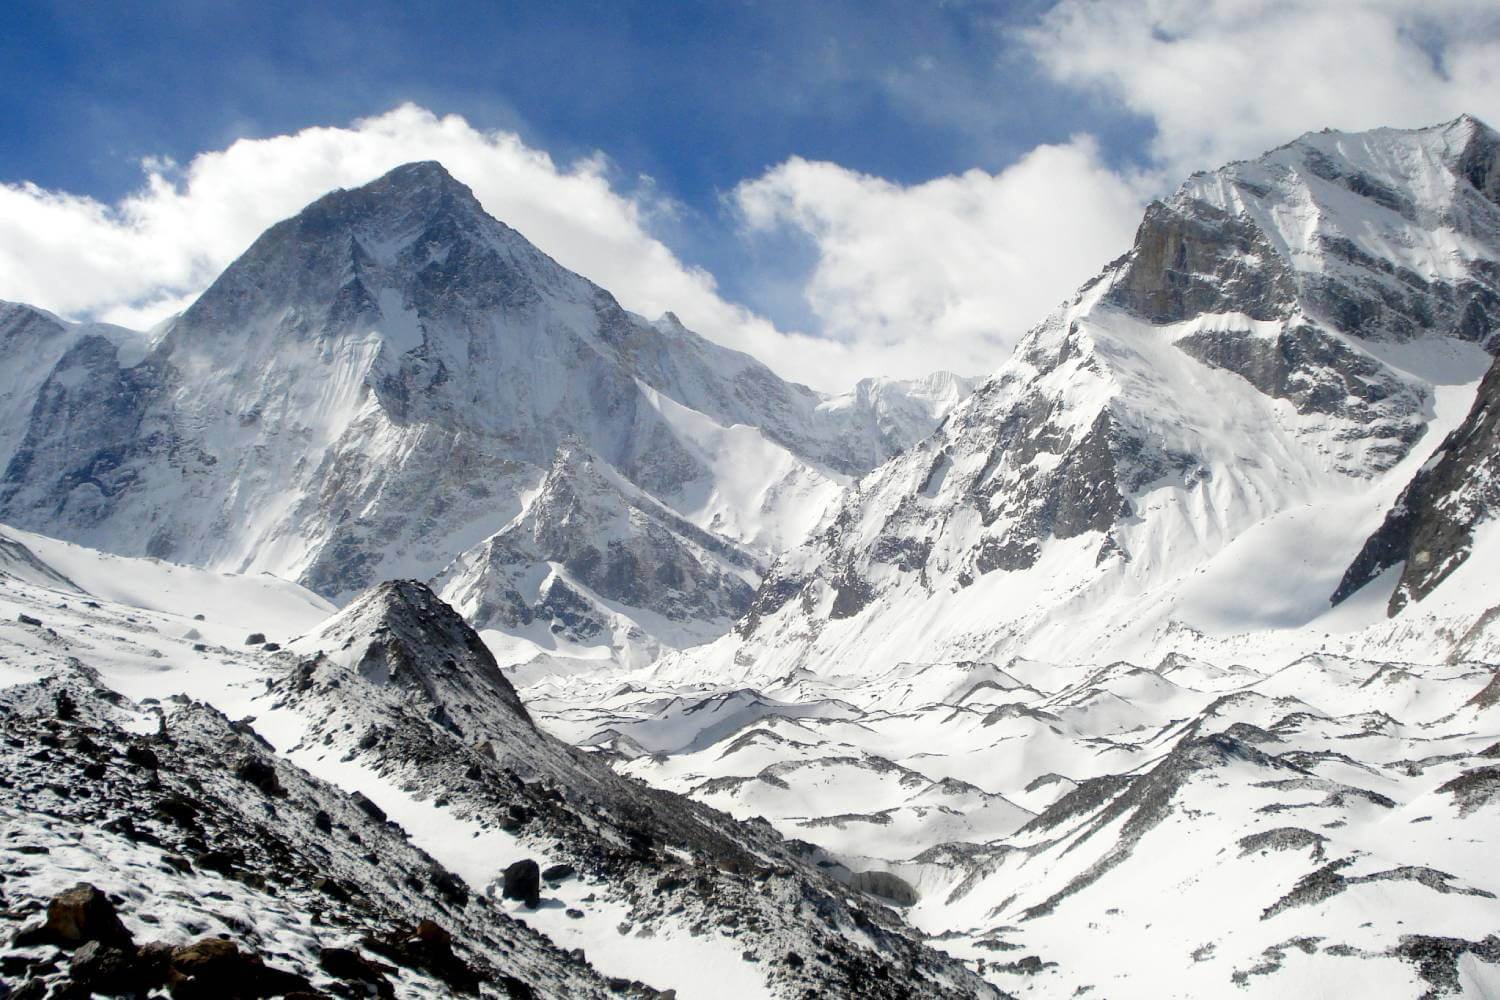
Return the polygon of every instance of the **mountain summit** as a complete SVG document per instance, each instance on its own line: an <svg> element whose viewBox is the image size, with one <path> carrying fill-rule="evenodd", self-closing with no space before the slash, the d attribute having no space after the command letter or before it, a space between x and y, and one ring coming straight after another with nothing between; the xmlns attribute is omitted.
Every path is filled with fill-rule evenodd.
<svg viewBox="0 0 1500 1000"><path fill-rule="evenodd" d="M362 188L332 192L266 232L152 343L123 331L77 328L15 307L2 345L8 370L37 373L8 389L2 402L24 428L1 440L0 519L110 551L294 579L337 601L389 577L433 578L521 517L567 440L579 442L597 463L692 531L708 534L751 578L723 577L727 592L693 598L721 608L721 629L744 608L762 560L802 538L849 475L862 473L929 431L968 386L888 383L878 392L833 399L782 379L748 356L716 346L669 317L653 323L625 311L609 293L556 263L514 230L487 215L470 190L435 162L404 165ZM635 586L636 602L624 607L563 579L594 626L592 645L651 648L658 629L640 622L662 611L649 587ZM522 603L540 607L553 581L527 563L503 571L529 579ZM703 579L694 565L667 571L672 579ZM549 649L557 636L544 626L536 636ZM602 560L611 540L593 539ZM531 549L544 563L560 554ZM507 628L510 618L478 621Z"/></svg>
<svg viewBox="0 0 1500 1000"><path fill-rule="evenodd" d="M826 663L953 659L1158 657L1175 647L1215 654L1236 633L1261 632L1272 646L1318 643L1327 630L1312 630L1349 565L1402 488L1469 406L1500 330L1500 137L1472 117L1425 129L1310 133L1261 157L1190 178L1171 198L1150 205L1131 248L1023 340L1012 359L952 413L942 429L849 490L824 531L777 562L735 635L683 664L690 673L740 672L747 662L770 675ZM1460 635L1484 608L1461 610ZM1339 628L1377 624L1362 611Z"/></svg>

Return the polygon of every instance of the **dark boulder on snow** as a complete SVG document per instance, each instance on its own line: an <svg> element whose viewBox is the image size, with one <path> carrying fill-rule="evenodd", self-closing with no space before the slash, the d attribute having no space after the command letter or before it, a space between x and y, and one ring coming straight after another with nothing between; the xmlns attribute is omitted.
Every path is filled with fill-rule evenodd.
<svg viewBox="0 0 1500 1000"><path fill-rule="evenodd" d="M503 898L521 901L529 908L535 909L540 899L540 868L534 860L525 859L514 863L504 869L502 885Z"/></svg>
<svg viewBox="0 0 1500 1000"><path fill-rule="evenodd" d="M102 891L92 884L81 882L52 898L47 909L46 922L42 929L44 939L64 947L74 947L92 941L123 948L133 948L132 937L121 921L114 905Z"/></svg>
<svg viewBox="0 0 1500 1000"><path fill-rule="evenodd" d="M383 809L361 792L354 792L350 800L362 811L367 815L376 820L382 822L386 820L387 815Z"/></svg>

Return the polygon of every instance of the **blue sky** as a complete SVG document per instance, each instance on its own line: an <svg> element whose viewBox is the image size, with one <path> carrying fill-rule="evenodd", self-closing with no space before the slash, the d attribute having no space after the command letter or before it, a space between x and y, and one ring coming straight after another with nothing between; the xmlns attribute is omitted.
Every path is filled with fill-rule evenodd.
<svg viewBox="0 0 1500 1000"><path fill-rule="evenodd" d="M996 366L1024 330L1103 263L1126 249L1145 200L1168 192L1185 173L1257 153L1312 128L1428 125L1466 111L1500 121L1500 10L1489 0L1111 0L732 2L364 3L10 2L0 42L0 292L67 313L145 325L186 302L265 226L331 186L360 183L395 160L443 156L488 206L555 256L649 315L671 307L708 336L757 353L781 370L813 382L942 365L976 373Z"/></svg>
<svg viewBox="0 0 1500 1000"><path fill-rule="evenodd" d="M460 114L477 127L510 129L562 161L603 150L626 186L644 174L687 211L668 236L681 257L716 274L727 294L790 324L812 322L798 295L776 293L808 265L805 241L779 239L748 244L727 237L722 197L738 183L796 155L909 184L976 167L997 171L1041 143L1063 142L1080 129L1100 138L1105 154L1120 161L1139 156L1148 123L1113 104L1051 81L1012 33L1037 21L1048 0L1006 3L832 2L633 2L626 0L423 3L39 3L21 0L0 40L0 108L9 136L0 146L0 178L114 200L141 183L140 159L167 155L181 162L239 138L281 135L312 125L345 123L409 101L438 112Z"/></svg>
<svg viewBox="0 0 1500 1000"><path fill-rule="evenodd" d="M10 136L0 148L0 178L114 197L138 183L140 157L166 155L182 160L236 138L282 134L308 125L341 123L407 102L462 115L476 126L508 128L562 158L602 149L627 173L647 173L682 200L697 205L795 153L908 183L973 167L999 169L1039 143L1063 141L1081 128L1106 139L1109 150L1128 158L1146 133L1146 122L1048 79L1027 50L1009 39L1015 28L1032 24L1050 3L790 2L632 2L628 0L566 0L544 3L187 3L51 4L22 0L9 6L0 40L0 105Z"/></svg>

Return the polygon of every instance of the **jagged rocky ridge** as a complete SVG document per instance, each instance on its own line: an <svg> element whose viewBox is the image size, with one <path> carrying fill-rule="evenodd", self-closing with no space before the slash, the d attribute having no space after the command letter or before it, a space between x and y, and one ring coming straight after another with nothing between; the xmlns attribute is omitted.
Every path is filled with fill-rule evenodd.
<svg viewBox="0 0 1500 1000"><path fill-rule="evenodd" d="M1378 530L1367 540L1333 595L1334 604L1340 602L1391 567L1401 565L1401 573L1387 607L1393 616L1409 603L1424 599L1471 555L1476 527L1500 515L1500 395L1500 361L1492 366L1480 384L1474 403L1465 421L1447 437L1401 493Z"/></svg>
<svg viewBox="0 0 1500 1000"><path fill-rule="evenodd" d="M485 587L484 573L529 577L523 604L536 609L555 585L587 604L592 627L624 651L631 629L673 643L701 635L703 621L743 611L746 583L700 562L702 531L745 566L799 539L847 476L864 472L928 431L968 386L955 376L918 383L871 382L838 399L784 381L747 356L717 346L688 331L671 314L653 323L626 312L607 292L563 268L483 210L470 191L437 164L417 162L355 190L333 192L266 232L187 311L149 336L68 324L26 306L0 310L0 354L11 373L0 386L0 519L109 551L243 572L269 571L339 601L386 577L434 577L456 558L482 578L449 571L456 588ZM578 457L630 485L609 515L628 517L630 492L645 494L691 528L661 570L684 584L659 603L644 579L629 580L633 604L621 608L561 574L538 573L551 560L576 563L577 550L529 552L527 564L495 565L496 545L478 549L528 511L528 501L557 464ZM507 627L519 616L509 608L481 625ZM602 558L613 539L592 538Z"/></svg>

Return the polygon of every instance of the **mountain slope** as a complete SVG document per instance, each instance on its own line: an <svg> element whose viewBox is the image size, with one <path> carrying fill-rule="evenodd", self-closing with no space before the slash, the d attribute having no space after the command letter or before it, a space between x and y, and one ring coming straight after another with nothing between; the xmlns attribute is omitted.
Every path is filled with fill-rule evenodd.
<svg viewBox="0 0 1500 1000"><path fill-rule="evenodd" d="M1343 569L1432 444L1463 419L1500 322L1500 210L1489 175L1500 137L1470 117L1425 130L1310 134L1261 158L1193 177L1171 199L1148 209L1133 248L1028 336L1008 363L951 414L940 431L859 482L810 542L778 560L734 636L679 661L682 674L777 676L791 669L866 660L1160 655L1177 642L1185 653L1255 632L1285 646L1308 642ZM1345 632L1374 622L1362 609L1343 618Z"/></svg>
<svg viewBox="0 0 1500 1000"><path fill-rule="evenodd" d="M266 232L189 309L148 342L77 329L20 306L5 311L0 350L17 376L0 387L6 438L16 440L0 483L0 516L8 522L107 550L242 572L270 572L340 601L381 578L431 575L508 525L546 476L561 443L576 439L627 480L697 527L766 555L800 539L848 475L863 472L929 429L967 388L963 380L884 388L838 401L783 381L758 362L697 337L669 316L654 323L629 314L605 291L564 269L482 209L471 193L436 164L417 162L355 190L334 192Z"/></svg>
<svg viewBox="0 0 1500 1000"><path fill-rule="evenodd" d="M1473 406L1462 424L1448 435L1399 496L1378 530L1367 540L1331 599L1337 604L1394 565L1402 564L1401 574L1387 607L1393 616L1410 602L1420 601L1471 556L1476 528L1500 515L1500 391L1500 363L1493 364L1480 384Z"/></svg>
<svg viewBox="0 0 1500 1000"><path fill-rule="evenodd" d="M11 577L0 589L0 710L8 719L3 771L18 793L15 836L0 847L9 922L82 877L114 892L136 879L152 889L157 901L128 892L132 928L160 919L163 938L227 930L279 967L319 980L320 947L352 947L386 963L383 941L426 916L441 925L485 989L511 995L498 975L513 975L545 997L569 990L655 996L642 982L680 996L987 996L996 995L958 962L930 948L877 902L827 876L801 848L770 831L618 776L602 761L540 731L479 636L426 586L411 581L384 583L325 620L318 608L295 609L296 587L90 553L64 544L21 535L40 562L60 554L80 579L109 564L116 580L141 580L151 605L141 606ZM287 647L244 641L246 618L262 620ZM424 978L390 973L415 995L443 995ZM153 748L161 775L151 777L134 742ZM183 576L196 587L150 587ZM44 849L65 865L36 866ZM215 591L241 597L220 606ZM105 769L74 774L97 759ZM85 790L57 794L64 781Z"/></svg>
<svg viewBox="0 0 1500 1000"><path fill-rule="evenodd" d="M459 556L433 582L473 625L525 636L541 649L585 646L610 633L610 646L625 651L644 642L635 621L648 621L650 632L675 647L689 646L721 635L747 608L764 567L753 551L696 526L634 485L578 443L564 443L548 473L517 519L479 546Z"/></svg>

